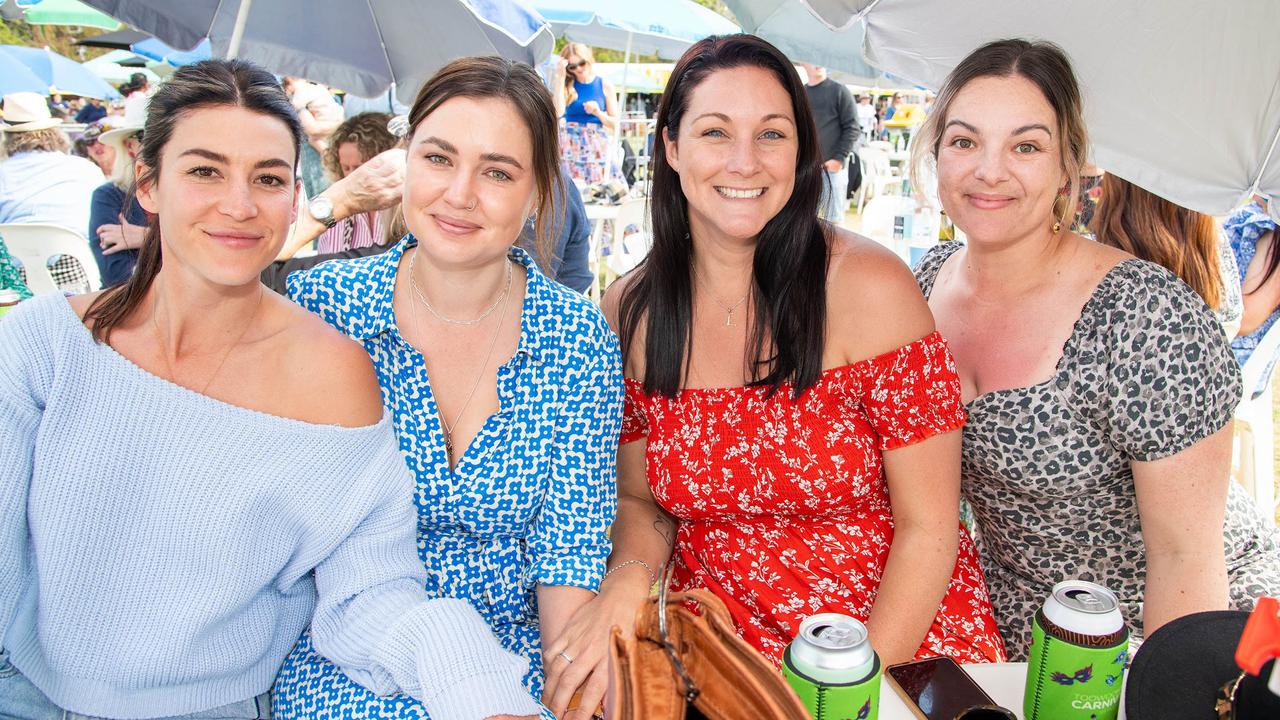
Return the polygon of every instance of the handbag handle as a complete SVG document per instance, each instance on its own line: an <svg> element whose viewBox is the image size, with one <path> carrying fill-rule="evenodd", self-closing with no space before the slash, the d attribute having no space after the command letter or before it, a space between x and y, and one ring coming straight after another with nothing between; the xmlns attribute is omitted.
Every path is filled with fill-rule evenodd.
<svg viewBox="0 0 1280 720"><path fill-rule="evenodd" d="M669 640L667 631L668 589L673 567L669 562L663 569L658 598L658 616L659 642L664 649L674 669L684 686L683 696L686 702L692 704L701 693L689 675L685 666L675 648Z"/></svg>

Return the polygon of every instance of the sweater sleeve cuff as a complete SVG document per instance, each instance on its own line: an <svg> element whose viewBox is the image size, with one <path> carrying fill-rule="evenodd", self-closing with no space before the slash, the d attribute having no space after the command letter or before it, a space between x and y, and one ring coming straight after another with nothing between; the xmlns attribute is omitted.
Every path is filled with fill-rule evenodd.
<svg viewBox="0 0 1280 720"><path fill-rule="evenodd" d="M488 625L467 601L446 598L425 602L407 613L386 637L379 654L385 656L377 663L390 671L401 688L421 701L433 720L472 720L498 715L539 715L541 708L522 683L529 661L504 649Z"/></svg>

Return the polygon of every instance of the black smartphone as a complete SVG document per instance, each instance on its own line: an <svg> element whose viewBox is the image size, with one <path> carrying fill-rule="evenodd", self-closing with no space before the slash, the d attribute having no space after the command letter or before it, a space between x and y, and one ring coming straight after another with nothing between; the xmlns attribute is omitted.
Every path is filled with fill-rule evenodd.
<svg viewBox="0 0 1280 720"><path fill-rule="evenodd" d="M967 709L977 706L995 706L994 702L984 690L976 684L952 658L938 656L917 661L888 666L885 671L895 689L914 713L923 720L953 720Z"/></svg>

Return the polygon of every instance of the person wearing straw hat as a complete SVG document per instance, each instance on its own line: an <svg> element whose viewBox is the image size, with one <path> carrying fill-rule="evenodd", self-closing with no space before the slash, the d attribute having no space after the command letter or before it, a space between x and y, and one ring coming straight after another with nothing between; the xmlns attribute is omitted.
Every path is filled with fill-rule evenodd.
<svg viewBox="0 0 1280 720"><path fill-rule="evenodd" d="M0 163L0 224L23 224L48 223L67 227L81 234L88 223L90 198L93 189L104 180L102 173L92 161L69 154L70 140L60 127L61 120L53 117L43 96L29 91L4 95L0 105L3 120L0 125L6 159ZM87 289L87 277L74 259L62 258L54 264L52 271L59 286L65 290L80 291Z"/></svg>
<svg viewBox="0 0 1280 720"><path fill-rule="evenodd" d="M0 125L7 159L0 163L0 223L52 223L79 230L87 225L90 193L103 179L102 173L91 161L69 155L70 141L59 127L60 120L53 118L43 97L32 92L19 92L3 96L2 106L3 121Z"/></svg>
<svg viewBox="0 0 1280 720"><path fill-rule="evenodd" d="M131 276L143 241L147 222L147 215L133 196L135 179L134 164L141 145L142 123L136 118L126 118L124 125L99 135L99 142L113 149L115 158L111 174L107 181L93 191L88 229L89 244L99 267L103 287L111 287L124 282Z"/></svg>

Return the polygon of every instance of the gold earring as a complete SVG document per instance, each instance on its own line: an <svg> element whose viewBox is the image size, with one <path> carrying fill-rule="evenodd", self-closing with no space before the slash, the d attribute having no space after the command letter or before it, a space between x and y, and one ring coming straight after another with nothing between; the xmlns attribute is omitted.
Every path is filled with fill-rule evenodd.
<svg viewBox="0 0 1280 720"><path fill-rule="evenodd" d="M1052 227L1052 232L1057 235L1061 229L1061 221L1055 221Z"/></svg>

